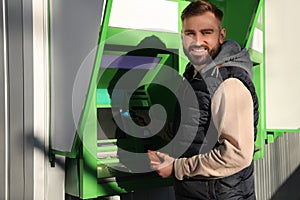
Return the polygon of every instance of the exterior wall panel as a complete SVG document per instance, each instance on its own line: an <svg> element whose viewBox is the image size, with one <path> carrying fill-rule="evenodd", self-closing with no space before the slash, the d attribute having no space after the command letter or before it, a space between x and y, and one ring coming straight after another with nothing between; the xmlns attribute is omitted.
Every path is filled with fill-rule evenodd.
<svg viewBox="0 0 300 200"><path fill-rule="evenodd" d="M285 133L282 137L278 137L273 143L265 146L265 158L255 161L255 183L257 200L270 200L277 190L297 168L300 164L298 152L300 152L300 133Z"/></svg>
<svg viewBox="0 0 300 200"><path fill-rule="evenodd" d="M0 199L5 199L5 101L4 97L5 99L4 93L5 95L4 86L4 54L3 27L3 11L2 13L1 11L0 19L0 186L1 184L0 191ZM0 9L3 10L3 4L2 0L0 3Z"/></svg>

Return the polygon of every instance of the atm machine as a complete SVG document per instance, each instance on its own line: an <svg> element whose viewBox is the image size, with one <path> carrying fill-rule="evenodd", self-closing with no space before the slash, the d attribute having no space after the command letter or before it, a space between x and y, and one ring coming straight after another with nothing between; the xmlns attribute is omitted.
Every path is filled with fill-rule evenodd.
<svg viewBox="0 0 300 200"><path fill-rule="evenodd" d="M62 114L56 109L52 117L50 162L54 164L56 154L66 156L66 167L65 190L67 194L83 199L87 199L132 192L143 189L168 186L172 185L172 179L162 179L148 167L147 150L171 149L172 147L166 138L169 122L171 125L174 115L173 111L176 101L176 90L180 79L187 62L181 47L180 32L180 13L190 1L177 0L173 1L163 0L150 1L132 0L108 0L101 3L102 10L100 27L96 48L83 61L70 82L71 97L65 97L62 92L57 94L55 88L60 89L60 84L54 85L51 99L53 110L60 101L56 98L67 99L70 103L70 116L75 125L69 130L64 129L63 133L57 131L61 125L58 121ZM225 12L224 25L227 30L227 39L234 39L243 47L247 48L251 51L251 43L262 6L264 0L249 0L241 2L237 0L211 0ZM257 68L254 72L254 76L258 77L256 83L257 88L264 88L259 78L263 72L263 60L252 58ZM145 24L155 21L157 27L134 25L134 20L141 21ZM53 78L64 79L61 73L54 74ZM263 123L261 128L258 138L263 138ZM55 73L56 66L54 60L51 67ZM164 23L171 24L170 28L164 28ZM261 139L256 146L261 149ZM52 16L50 11L50 20L56 20ZM53 47L58 44L52 42ZM66 78L64 84L68 84ZM125 16L130 14L131 18Z"/></svg>

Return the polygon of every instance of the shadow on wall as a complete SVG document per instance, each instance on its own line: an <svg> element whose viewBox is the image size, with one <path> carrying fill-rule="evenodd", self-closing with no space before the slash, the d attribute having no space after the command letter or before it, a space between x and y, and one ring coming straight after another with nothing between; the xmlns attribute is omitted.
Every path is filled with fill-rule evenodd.
<svg viewBox="0 0 300 200"><path fill-rule="evenodd" d="M26 140L28 144L32 144L33 143L35 149L39 150L40 152L44 152L43 153L49 160L49 165L51 165L50 160L50 154L49 149L46 148L44 143L39 139L35 137L27 136ZM55 167L58 167L62 169L65 169L65 162L61 159L55 159L53 164L54 164Z"/></svg>
<svg viewBox="0 0 300 200"><path fill-rule="evenodd" d="M39 151L44 154L45 157L48 158L49 164L50 167L51 165L50 160L50 156L49 149L46 148L43 142L39 139L35 137L28 136L26 139L27 143L32 144L33 142L34 146L34 149ZM63 170L65 170L66 163L64 159L60 159L62 158L59 156L54 160L53 161L54 167L57 167ZM88 161L86 166L86 172L92 174L90 175L94 175L95 174L95 170L94 167L90 166L88 166ZM66 195L65 198L67 200L80 200L80 198L65 194ZM102 200L109 199L111 198L98 198L98 200Z"/></svg>
<svg viewBox="0 0 300 200"><path fill-rule="evenodd" d="M300 164L298 167L282 185L282 186L278 188L278 189L272 197L271 200L300 200L299 183L300 185Z"/></svg>

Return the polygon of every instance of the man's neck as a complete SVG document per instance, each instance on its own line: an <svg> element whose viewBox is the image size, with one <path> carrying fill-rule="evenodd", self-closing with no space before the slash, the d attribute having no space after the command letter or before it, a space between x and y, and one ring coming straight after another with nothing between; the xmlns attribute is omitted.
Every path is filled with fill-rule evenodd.
<svg viewBox="0 0 300 200"><path fill-rule="evenodd" d="M195 70L198 71L199 71L207 66L209 64L204 64L200 65L197 65L199 66L193 65Z"/></svg>

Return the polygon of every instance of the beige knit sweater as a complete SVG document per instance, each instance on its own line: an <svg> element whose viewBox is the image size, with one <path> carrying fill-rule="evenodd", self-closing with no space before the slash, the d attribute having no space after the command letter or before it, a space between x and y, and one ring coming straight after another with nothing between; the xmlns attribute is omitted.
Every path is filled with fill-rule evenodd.
<svg viewBox="0 0 300 200"><path fill-rule="evenodd" d="M218 131L218 142L220 145L207 153L194 156L190 158L179 158L174 160L174 172L177 179L181 180L188 177L199 178L208 178L208 179L225 177L234 174L248 166L249 166L253 158L254 147L253 106L252 96L249 91L240 80L233 78L228 78L219 87L212 98L211 103L212 119Z"/></svg>

